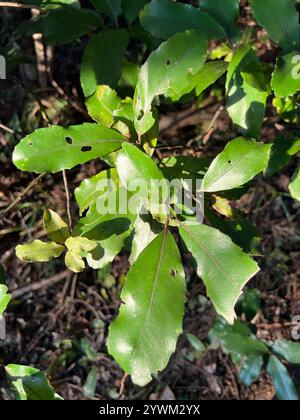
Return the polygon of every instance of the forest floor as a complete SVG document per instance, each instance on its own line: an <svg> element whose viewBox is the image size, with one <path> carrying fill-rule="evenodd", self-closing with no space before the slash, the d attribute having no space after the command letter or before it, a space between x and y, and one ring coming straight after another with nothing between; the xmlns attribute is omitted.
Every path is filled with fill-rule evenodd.
<svg viewBox="0 0 300 420"><path fill-rule="evenodd" d="M120 302L119 298L122 282L129 267L125 253L116 258L109 270L100 272L88 270L78 276L68 272L60 260L49 264L24 264L15 257L15 246L33 238L43 238L42 213L45 208L51 208L66 218L66 196L62 174L44 176L39 179L33 174L22 173L15 168L11 159L13 149L23 133L47 124L46 114L54 124L64 125L88 121L79 84L79 65L84 45L76 45L57 48L54 55L53 76L63 91L49 83L46 89L39 88L34 61L17 66L9 80L0 82L0 122L13 131L0 127L0 250L1 262L5 270L5 281L14 297L7 311L7 340L0 343L0 364L16 363L35 366L47 372L56 389L64 398L73 400L84 399L83 387L89 372L93 366L97 367L99 376L95 399L117 399L122 385L123 372L108 354L105 344L108 325L117 313ZM282 174L269 179L261 178L241 200L232 204L245 212L249 220L256 225L262 238L264 255L258 259L262 271L250 282L249 287L256 287L261 292L262 308L253 321L259 337L270 340L284 337L291 340L292 317L300 314L300 204L290 199L288 192L288 181L296 166L292 163ZM120 398L133 399L189 399L247 400L274 399L275 392L270 379L265 371L250 388L244 387L239 380L237 368L221 350L207 350L199 358L184 333L180 338L176 352L165 371L146 387L139 388L126 381ZM159 157L179 154L192 155L213 155L222 149L226 141L237 135L223 107L225 98L213 94L206 96L197 111L191 102L179 107L175 105L163 107L158 151ZM216 315L209 301L205 297L205 288L187 264L188 302L186 306L185 330L205 342ZM84 178L96 174L102 167L101 162L96 161L67 172L71 194ZM269 140L287 127L278 121L270 102L263 130L263 140ZM0 370L0 399L10 399L3 372ZM34 56L31 39L23 41L20 47ZM300 390L300 367L289 370ZM78 216L78 210L72 199L72 210L74 221ZM271 57L271 47L265 46L261 53ZM2 18L11 23L14 17L9 15Z"/></svg>

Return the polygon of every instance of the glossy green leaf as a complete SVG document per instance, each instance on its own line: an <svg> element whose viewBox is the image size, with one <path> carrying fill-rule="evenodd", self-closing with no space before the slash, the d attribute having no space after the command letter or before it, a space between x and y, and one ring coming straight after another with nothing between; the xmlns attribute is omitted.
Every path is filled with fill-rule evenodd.
<svg viewBox="0 0 300 420"><path fill-rule="evenodd" d="M269 158L268 166L265 172L266 176L272 176L278 172L286 166L290 161L294 155L300 152L300 138L288 138L283 136L279 136L273 143L271 149L270 160Z"/></svg>
<svg viewBox="0 0 300 420"><path fill-rule="evenodd" d="M11 295L7 293L8 291L8 290L7 286L0 284L0 317L2 316L5 310L11 299Z"/></svg>
<svg viewBox="0 0 300 420"><path fill-rule="evenodd" d="M129 41L129 39L127 31L123 29L118 30L106 30L95 36L91 39L85 51L81 67L81 83L83 91L86 97L88 97L94 94L98 85L107 85L114 88L117 84L121 76L121 69L125 51Z"/></svg>
<svg viewBox="0 0 300 420"><path fill-rule="evenodd" d="M116 20L119 15L121 14L122 8L122 0L91 0L92 4L96 7L95 8L104 14L108 16L112 17Z"/></svg>
<svg viewBox="0 0 300 420"><path fill-rule="evenodd" d="M299 400L299 396L296 389L294 384L285 366L281 363L279 359L272 355L269 359L269 364L268 362L267 370L271 377L276 390L276 394L279 400Z"/></svg>
<svg viewBox="0 0 300 420"><path fill-rule="evenodd" d="M16 31L15 36L18 37L26 35L29 36L39 32L43 33L45 40L48 44L57 45L66 44L73 41L82 36L96 27L101 23L101 18L98 14L91 10L85 9L80 9L72 7L61 7L49 10L46 15L41 14L36 18L22 23Z"/></svg>
<svg viewBox="0 0 300 420"><path fill-rule="evenodd" d="M201 70L194 75L195 76L190 77L190 82L186 89L181 91L178 96L173 99L180 99L181 96L190 92L194 89L196 89L196 95L200 96L202 92L217 81L226 72L228 67L228 63L224 61L215 61L211 62L205 63Z"/></svg>
<svg viewBox="0 0 300 420"><path fill-rule="evenodd" d="M116 92L106 85L102 85L97 87L95 93L87 99L85 103L89 114L94 120L98 122L104 126L109 128L113 125L115 121L114 114L114 110L118 108L121 102L121 100L118 96Z"/></svg>
<svg viewBox="0 0 300 420"><path fill-rule="evenodd" d="M291 195L293 198L300 201L300 168L298 168L294 174L290 183L289 188Z"/></svg>
<svg viewBox="0 0 300 420"><path fill-rule="evenodd" d="M226 2L223 0L202 0L200 7L202 11L206 12L215 19L218 23L222 25L226 32L228 36L231 40L235 40L237 37L239 32L239 28L237 24L239 13L239 0L226 0Z"/></svg>
<svg viewBox="0 0 300 420"><path fill-rule="evenodd" d="M150 0L122 0L122 3L124 14L126 18L129 22L133 22L138 16L139 13L149 1Z"/></svg>
<svg viewBox="0 0 300 420"><path fill-rule="evenodd" d="M192 29L199 31L204 39L214 39L225 38L225 32L222 27L210 16L206 13L190 5L175 2L171 0L152 0L144 9L140 14L140 21L142 26L154 36L165 40L177 33Z"/></svg>
<svg viewBox="0 0 300 420"><path fill-rule="evenodd" d="M198 158L190 156L169 156L161 161L160 168L165 177L170 180L177 178L180 179L191 179L195 180L203 178L211 162L211 159L204 157Z"/></svg>
<svg viewBox="0 0 300 420"><path fill-rule="evenodd" d="M121 296L122 304L117 318L112 324L109 331L108 344L109 352L126 372L132 375L133 382L141 386L151 381L151 374L165 368L171 355L175 351L177 338L181 332L184 308L185 290L184 273L178 249L172 235L166 230L154 239L140 255L129 271Z"/></svg>
<svg viewBox="0 0 300 420"><path fill-rule="evenodd" d="M101 269L105 267L114 260L117 254L119 254L124 247L126 240L129 236L131 232L128 228L128 230L122 233L117 233L112 235L108 238L99 242L98 246L87 255L87 262L89 266L95 269Z"/></svg>
<svg viewBox="0 0 300 420"><path fill-rule="evenodd" d="M48 380L45 374L35 368L28 366L16 365L12 364L5 367L7 378L11 386L12 391L14 394L17 400L61 400L62 398L55 393Z"/></svg>
<svg viewBox="0 0 300 420"><path fill-rule="evenodd" d="M267 98L269 94L266 86L265 91L262 90L261 84L257 85L253 84L253 80L258 80L258 74L263 78L263 71L259 61L254 51L248 46L242 46L234 53L229 65L228 69L226 85L227 107L227 111L233 122L244 136L256 138L259 135L265 114L266 104Z"/></svg>
<svg viewBox="0 0 300 420"><path fill-rule="evenodd" d="M162 225L153 219L150 214L141 214L137 216L137 217L133 226L133 235L131 252L129 260L132 265L141 253L154 239L162 229Z"/></svg>
<svg viewBox="0 0 300 420"><path fill-rule="evenodd" d="M65 263L67 267L70 270L75 273L79 273L85 270L85 263L82 257L79 255L71 251L67 251L66 255L65 256Z"/></svg>
<svg viewBox="0 0 300 420"><path fill-rule="evenodd" d="M275 70L272 76L271 87L274 91L276 97L283 98L287 96L292 95L300 91L300 52L295 51L286 55L278 57L276 64Z"/></svg>
<svg viewBox="0 0 300 420"><path fill-rule="evenodd" d="M289 341L283 339L281 340L276 340L272 346L272 350L290 363L295 364L300 364L300 343Z"/></svg>
<svg viewBox="0 0 300 420"><path fill-rule="evenodd" d="M16 248L16 254L19 259L23 261L31 263L32 262L45 262L50 261L60 256L64 250L64 248L62 245L51 242L43 242L39 240L35 240L25 245L18 245Z"/></svg>
<svg viewBox="0 0 300 420"><path fill-rule="evenodd" d="M134 105L135 125L137 132L141 135L147 132L153 125L155 121L151 111L152 102L156 96L164 94L172 99L180 96L180 92L186 88L189 84L190 78L198 72L204 64L207 47L207 42L197 31L187 31L176 35L167 41L161 44L159 48L151 54L146 63L142 66L138 82L135 93ZM185 48L188 44L189 48Z"/></svg>
<svg viewBox="0 0 300 420"><path fill-rule="evenodd" d="M70 169L77 165L106 155L121 148L122 143L125 139L122 135L114 130L106 128L96 124L85 123L84 125L71 126L67 128L57 126L53 126L48 128L42 128L35 131L21 140L14 150L13 159L14 164L21 170L39 173L50 172L54 173L66 169Z"/></svg>
<svg viewBox="0 0 300 420"><path fill-rule="evenodd" d="M113 168L103 171L96 175L90 178L84 180L80 185L75 191L75 195L76 201L79 207L81 216L85 210L94 205L100 200L106 200L108 192L114 190L119 187L119 179L117 171L115 168Z"/></svg>
<svg viewBox="0 0 300 420"><path fill-rule="evenodd" d="M277 0L275 5L273 0L250 0L250 4L252 8L255 17L259 24L267 30L269 37L280 45L284 50L288 52L296 50L299 44L299 28L298 15L295 6L294 0Z"/></svg>
<svg viewBox="0 0 300 420"><path fill-rule="evenodd" d="M208 170L203 180L203 185L204 191L209 192L221 191L233 189L245 184L262 171L266 169L269 158L271 146L260 143L240 137L229 142L224 149L214 160Z"/></svg>
<svg viewBox="0 0 300 420"><path fill-rule="evenodd" d="M253 355L246 357L242 358L242 361L239 374L240 379L245 386L249 387L253 382L257 380L260 374L261 370L263 366L263 357L259 355Z"/></svg>
<svg viewBox="0 0 300 420"><path fill-rule="evenodd" d="M68 226L56 212L49 209L44 211L43 220L44 224L44 228L50 241L52 241L63 245L70 235Z"/></svg>
<svg viewBox="0 0 300 420"><path fill-rule="evenodd" d="M254 260L253 260L232 242L230 238L219 231L206 225L196 224L184 224L180 223L180 234L187 247L191 252L197 264L198 275L205 283L208 295L212 301L218 313L224 317L229 323L233 323L235 316L234 307L246 283L258 272L259 268Z"/></svg>

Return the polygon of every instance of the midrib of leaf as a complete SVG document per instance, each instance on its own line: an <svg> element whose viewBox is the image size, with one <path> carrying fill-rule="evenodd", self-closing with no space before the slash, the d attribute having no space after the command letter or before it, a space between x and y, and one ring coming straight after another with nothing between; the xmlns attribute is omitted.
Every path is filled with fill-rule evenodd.
<svg viewBox="0 0 300 420"><path fill-rule="evenodd" d="M204 191L208 188L212 187L214 185L221 179L227 175L234 169L242 162L254 152L251 150L245 155L236 161L234 164L230 165L230 168L223 173L212 180L208 185L204 187ZM205 180L204 183L205 185Z"/></svg>
<svg viewBox="0 0 300 420"><path fill-rule="evenodd" d="M166 226L164 230L164 232L162 244L160 252L159 259L155 276L155 279L149 305L141 330L138 337L137 343L133 351L131 358L131 360L133 360L140 346L144 333L147 324L151 314L155 297L157 292L159 278L161 270L162 263L166 242L168 231L168 227Z"/></svg>
<svg viewBox="0 0 300 420"><path fill-rule="evenodd" d="M234 280L230 275L223 267L219 262L209 250L205 245L205 244L198 239L186 226L186 225L178 221L179 225L194 239L196 243L200 245L200 246L205 252L211 260L220 270L222 272L225 274L233 286L235 284Z"/></svg>

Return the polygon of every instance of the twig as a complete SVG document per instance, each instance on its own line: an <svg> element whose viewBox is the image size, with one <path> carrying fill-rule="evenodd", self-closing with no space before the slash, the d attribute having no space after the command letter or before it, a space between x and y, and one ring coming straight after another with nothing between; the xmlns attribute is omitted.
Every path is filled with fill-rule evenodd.
<svg viewBox="0 0 300 420"><path fill-rule="evenodd" d="M16 8L29 9L33 9L40 10L43 9L35 5L31 5L18 3L14 2L0 2L0 7L9 7Z"/></svg>
<svg viewBox="0 0 300 420"><path fill-rule="evenodd" d="M11 134L17 134L21 136L25 135L23 133L19 131L6 126L7 125L5 125L1 123L0 124L0 129L4 129L2 130L6 131Z"/></svg>
<svg viewBox="0 0 300 420"><path fill-rule="evenodd" d="M0 213L0 221L13 209L16 207L16 206L23 198L39 181L45 174L43 174L45 173L41 174L36 178L32 181L30 183L16 199L4 210Z"/></svg>
<svg viewBox="0 0 300 420"><path fill-rule="evenodd" d="M124 392L125 390L125 383L128 376L128 375L129 374L125 373L122 378L120 382L119 397L120 400L124 400L125 398Z"/></svg>
<svg viewBox="0 0 300 420"><path fill-rule="evenodd" d="M33 283L17 289L11 292L13 299L17 299L25 294L36 291L41 289L50 287L59 282L70 276L71 276L72 273L68 270L66 270L53 276L47 279L42 280L38 282Z"/></svg>
<svg viewBox="0 0 300 420"><path fill-rule="evenodd" d="M67 211L68 217L68 221L70 233L72 233L72 224L73 226L72 220L71 205L70 198L70 194L67 177L66 172L67 171L63 170L63 178L65 190L66 196Z"/></svg>

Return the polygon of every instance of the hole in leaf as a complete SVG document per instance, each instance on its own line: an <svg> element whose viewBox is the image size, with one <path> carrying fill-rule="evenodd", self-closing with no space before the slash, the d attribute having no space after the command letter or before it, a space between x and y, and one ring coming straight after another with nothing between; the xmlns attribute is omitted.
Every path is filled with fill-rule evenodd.
<svg viewBox="0 0 300 420"><path fill-rule="evenodd" d="M171 64L171 60L168 60L166 63L167 66L170 66Z"/></svg>
<svg viewBox="0 0 300 420"><path fill-rule="evenodd" d="M66 137L65 139L68 144L73 144L73 141L71 137Z"/></svg>
<svg viewBox="0 0 300 420"><path fill-rule="evenodd" d="M32 146L32 142L30 140L28 144L30 145L28 146Z"/></svg>
<svg viewBox="0 0 300 420"><path fill-rule="evenodd" d="M176 277L177 273L177 271L176 270L172 268L170 272L170 273L172 277Z"/></svg>
<svg viewBox="0 0 300 420"><path fill-rule="evenodd" d="M92 146L83 146L81 149L82 152L88 152L92 150Z"/></svg>
<svg viewBox="0 0 300 420"><path fill-rule="evenodd" d="M141 121L144 116L144 112L145 111L141 110L137 118L138 121Z"/></svg>
<svg viewBox="0 0 300 420"><path fill-rule="evenodd" d="M232 163L231 160L228 160L228 164L231 164Z"/></svg>

